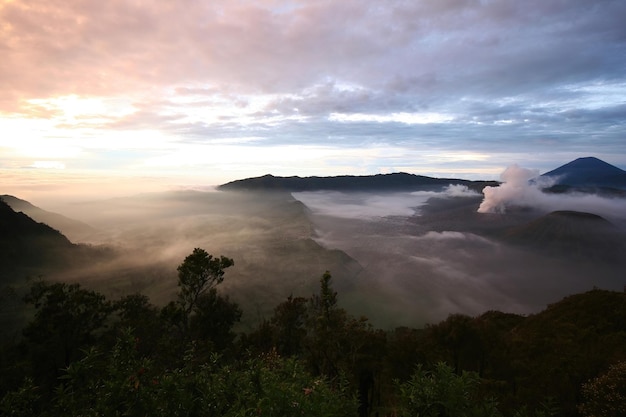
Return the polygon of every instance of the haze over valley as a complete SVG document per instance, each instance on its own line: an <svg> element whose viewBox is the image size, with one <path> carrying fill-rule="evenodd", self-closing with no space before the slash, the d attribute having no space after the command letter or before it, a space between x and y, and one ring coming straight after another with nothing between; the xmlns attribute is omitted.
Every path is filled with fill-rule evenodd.
<svg viewBox="0 0 626 417"><path fill-rule="evenodd" d="M269 316L274 306L290 296L310 296L317 288L319 277L327 270L332 273L342 306L355 315L366 315L377 327L416 326L437 322L456 312L475 316L490 309L529 315L566 295L595 288L618 290L624 287L626 200L618 187L599 193L572 189L567 192L551 193L531 177L539 173L514 166L504 172L501 184L450 180L437 184L400 186L396 175L376 178L397 183L390 191L355 188L353 181L368 181L367 177L342 178L351 183L333 190L294 191L276 186L250 189L246 181L236 183L240 190L222 186L222 191L183 191L146 194L68 204L62 216L52 215L15 198L4 196L6 203L76 238L72 242L88 244L84 262L74 263L69 267L39 271L47 279L79 282L113 297L134 292L146 293L157 304L169 302L176 290L176 266L196 247L235 259L235 266L228 270L221 290L242 305L244 329ZM572 212L593 213L596 217L583 221ZM26 276L12 276L10 284L23 283ZM433 182L429 179L407 176L402 180Z"/></svg>

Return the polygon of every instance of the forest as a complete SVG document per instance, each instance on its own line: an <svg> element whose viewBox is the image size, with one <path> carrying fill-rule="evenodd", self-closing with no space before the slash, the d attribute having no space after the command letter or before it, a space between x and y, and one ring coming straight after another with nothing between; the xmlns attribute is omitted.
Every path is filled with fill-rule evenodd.
<svg viewBox="0 0 626 417"><path fill-rule="evenodd" d="M34 280L23 298L33 315L19 337L3 338L0 359L0 414L8 416L369 416L626 416L626 293L598 289L569 296L534 315L520 315L490 310L476 317L454 313L441 322L418 328L377 329L364 317L351 316L343 307L329 271L320 276L318 291L309 297L287 297L254 330L239 334L234 330L243 313L239 305L218 290L235 260L196 248L178 265L178 288L175 299L162 306L154 305L147 296L137 293L110 300L100 293L76 283Z"/></svg>

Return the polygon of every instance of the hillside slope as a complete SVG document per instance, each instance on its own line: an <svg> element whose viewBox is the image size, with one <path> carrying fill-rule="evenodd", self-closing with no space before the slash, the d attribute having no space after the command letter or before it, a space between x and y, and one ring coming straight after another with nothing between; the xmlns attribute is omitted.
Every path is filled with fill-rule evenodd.
<svg viewBox="0 0 626 417"><path fill-rule="evenodd" d="M626 235L611 223L602 217L594 214L574 211L555 211L522 225L508 229L503 233L505 240L514 243L528 246L536 250L544 251L553 255L564 255L578 259L599 260L611 262L624 262L623 258L626 251Z"/></svg>
<svg viewBox="0 0 626 417"><path fill-rule="evenodd" d="M72 249L74 245L62 234L48 225L36 222L25 214L16 212L8 205L0 200L0 271L10 271L22 267L37 267L49 263L57 264L62 260L60 255L66 250Z"/></svg>
<svg viewBox="0 0 626 417"><path fill-rule="evenodd" d="M11 195L2 195L0 198L16 212L22 212L34 220L38 222L44 223L61 232L75 242L81 241L85 238L95 233L96 229L87 224L67 217L60 214L44 210L25 200L23 200Z"/></svg>

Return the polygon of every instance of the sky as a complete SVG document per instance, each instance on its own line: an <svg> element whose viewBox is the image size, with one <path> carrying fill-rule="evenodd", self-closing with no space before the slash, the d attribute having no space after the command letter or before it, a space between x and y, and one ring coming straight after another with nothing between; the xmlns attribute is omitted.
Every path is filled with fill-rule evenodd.
<svg viewBox="0 0 626 417"><path fill-rule="evenodd" d="M144 0L0 0L0 178L6 191L25 197L38 193L100 193L220 184L232 180L263 175L364 175L402 171L429 176L495 180L506 167L515 164L546 172L579 157L592 156L626 169L626 4L623 0L448 0L370 1L192 0L170 1Z"/></svg>

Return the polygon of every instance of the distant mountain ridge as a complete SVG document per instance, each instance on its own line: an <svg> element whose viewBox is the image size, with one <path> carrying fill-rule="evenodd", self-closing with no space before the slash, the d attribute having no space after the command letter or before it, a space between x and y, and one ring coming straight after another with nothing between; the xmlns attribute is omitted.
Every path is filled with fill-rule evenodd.
<svg viewBox="0 0 626 417"><path fill-rule="evenodd" d="M582 157L568 163L544 174L540 176L546 178L551 178L556 181L555 186L561 186L582 188L586 187L607 188L614 188L622 190L626 190L626 171L612 165L594 157Z"/></svg>
<svg viewBox="0 0 626 417"><path fill-rule="evenodd" d="M418 188L433 187L441 187L451 184L458 184L465 185L474 190L480 191L485 185L498 185L496 181L474 181L459 179L451 179L437 178L406 173L396 173L359 176L351 176L353 175L321 177L314 176L310 177L301 177L297 176L285 177L274 176L269 174L263 176L233 181L219 186L218 190L227 191L245 190L250 191L288 191L292 192L311 191L410 191Z"/></svg>
<svg viewBox="0 0 626 417"><path fill-rule="evenodd" d="M0 200L0 275L21 267L33 268L46 264L55 264L63 260L64 254L76 247L62 234L50 226L35 221L23 213L14 211L8 204Z"/></svg>
<svg viewBox="0 0 626 417"><path fill-rule="evenodd" d="M82 241L84 238L94 234L96 229L85 223L67 217L60 214L44 210L27 201L11 195L0 195L0 199L17 212L22 212L34 220L38 222L44 223L61 232L73 241Z"/></svg>

